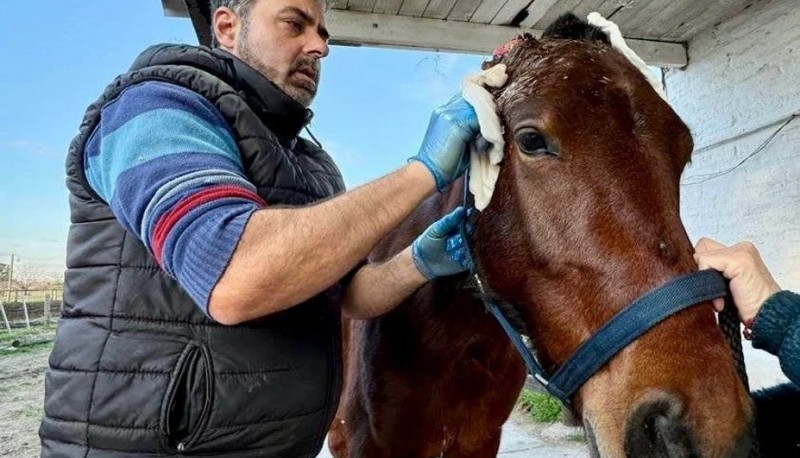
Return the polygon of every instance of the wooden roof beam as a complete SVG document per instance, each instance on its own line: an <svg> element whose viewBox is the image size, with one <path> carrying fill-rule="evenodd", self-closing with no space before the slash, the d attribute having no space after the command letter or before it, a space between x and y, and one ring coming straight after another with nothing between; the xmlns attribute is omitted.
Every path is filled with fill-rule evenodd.
<svg viewBox="0 0 800 458"><path fill-rule="evenodd" d="M416 17L329 9L326 15L327 26L332 35L331 44L354 46L365 45L379 47L406 48L490 55L493 50L518 34L529 33L537 37L542 35L541 30L500 25L483 24ZM648 65L672 68L683 68L689 63L685 44L677 42L628 39L627 43ZM165 15L190 17L200 43L204 45L210 45L208 0L162 0Z"/></svg>
<svg viewBox="0 0 800 458"><path fill-rule="evenodd" d="M408 48L489 55L496 48L518 34L529 33L537 37L542 35L541 30L433 19L338 10L328 10L326 18L332 44L356 46L367 45L381 47ZM626 39L628 44L648 65L672 68L681 68L686 66L688 62L687 52L683 43L632 39Z"/></svg>

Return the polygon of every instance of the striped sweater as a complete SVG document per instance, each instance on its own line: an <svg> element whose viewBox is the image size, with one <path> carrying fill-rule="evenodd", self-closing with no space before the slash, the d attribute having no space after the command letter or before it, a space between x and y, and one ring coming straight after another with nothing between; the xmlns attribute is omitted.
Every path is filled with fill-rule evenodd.
<svg viewBox="0 0 800 458"><path fill-rule="evenodd" d="M89 185L110 207L123 228L142 242L164 271L176 279L200 308L207 314L209 296L225 269L251 214L267 205L256 193L254 185L247 179L233 134L218 110L199 94L176 85L155 81L148 81L126 88L118 98L103 107L99 125L92 133L85 149L84 168Z"/></svg>

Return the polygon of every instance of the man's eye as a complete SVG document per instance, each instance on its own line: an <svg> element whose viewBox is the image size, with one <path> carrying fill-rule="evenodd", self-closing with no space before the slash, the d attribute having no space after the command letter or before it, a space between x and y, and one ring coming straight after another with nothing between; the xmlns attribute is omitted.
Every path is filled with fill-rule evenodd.
<svg viewBox="0 0 800 458"><path fill-rule="evenodd" d="M302 31L303 27L301 23L297 21L293 20L287 20L286 23L294 30L298 32Z"/></svg>

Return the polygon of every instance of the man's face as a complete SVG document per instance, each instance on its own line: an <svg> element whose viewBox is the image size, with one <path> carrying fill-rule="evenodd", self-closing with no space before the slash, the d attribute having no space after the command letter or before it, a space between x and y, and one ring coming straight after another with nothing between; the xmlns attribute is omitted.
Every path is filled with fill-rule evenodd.
<svg viewBox="0 0 800 458"><path fill-rule="evenodd" d="M296 101L307 107L311 104L316 94L320 76L320 60L330 52L327 44L328 34L324 22L323 11L318 0L256 0L249 12L246 23L240 24L233 53L268 78Z"/></svg>

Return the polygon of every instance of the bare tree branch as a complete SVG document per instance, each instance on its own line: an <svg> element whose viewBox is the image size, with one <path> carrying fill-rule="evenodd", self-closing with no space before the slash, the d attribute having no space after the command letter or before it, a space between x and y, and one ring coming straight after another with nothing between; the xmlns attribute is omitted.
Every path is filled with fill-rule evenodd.
<svg viewBox="0 0 800 458"><path fill-rule="evenodd" d="M42 283L49 282L51 281L40 267L29 264L20 263L18 267L15 266L13 277L13 281L20 290L27 291Z"/></svg>

